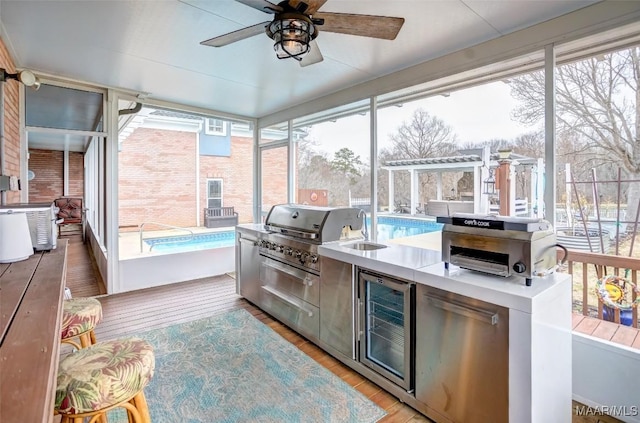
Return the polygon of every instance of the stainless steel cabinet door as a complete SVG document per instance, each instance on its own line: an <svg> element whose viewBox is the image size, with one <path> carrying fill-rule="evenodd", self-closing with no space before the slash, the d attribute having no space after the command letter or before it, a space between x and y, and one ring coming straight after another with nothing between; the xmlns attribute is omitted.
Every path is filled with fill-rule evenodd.
<svg viewBox="0 0 640 423"><path fill-rule="evenodd" d="M355 359L354 318L354 286L352 268L351 264L331 259L327 257L321 257L320 286L320 339L329 346L350 359Z"/></svg>
<svg viewBox="0 0 640 423"><path fill-rule="evenodd" d="M255 304L259 304L260 296L260 288L259 267L260 259L258 246L256 244L258 239L241 232L237 232L236 237L236 293L242 296Z"/></svg>
<svg viewBox="0 0 640 423"><path fill-rule="evenodd" d="M418 333L416 347L416 399L455 422L474 423L499 423L508 421L508 309L484 302L419 285L417 291L416 329Z"/></svg>

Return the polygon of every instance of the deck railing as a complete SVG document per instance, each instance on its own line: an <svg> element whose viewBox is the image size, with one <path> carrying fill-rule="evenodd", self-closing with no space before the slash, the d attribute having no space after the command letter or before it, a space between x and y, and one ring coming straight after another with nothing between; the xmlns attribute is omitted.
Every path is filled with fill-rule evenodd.
<svg viewBox="0 0 640 423"><path fill-rule="evenodd" d="M640 271L640 258L619 256L573 250L569 250L564 271L572 275L574 299L574 304L581 304L581 313L586 316L590 315L590 310L597 309L599 319L603 319L603 306L598 300L595 290L597 280L607 275L615 275L624 277L637 285L638 281L638 271ZM632 326L638 328L638 311L635 307L632 312ZM615 309L614 314L614 321L620 323L620 310ZM558 255L562 259L564 252L559 250ZM632 300L636 300L637 296L634 291ZM581 295L581 298L576 298L576 294Z"/></svg>

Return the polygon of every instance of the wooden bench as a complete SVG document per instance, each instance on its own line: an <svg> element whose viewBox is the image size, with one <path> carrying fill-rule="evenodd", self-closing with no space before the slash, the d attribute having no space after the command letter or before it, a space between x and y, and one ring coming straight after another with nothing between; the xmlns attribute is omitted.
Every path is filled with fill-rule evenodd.
<svg viewBox="0 0 640 423"><path fill-rule="evenodd" d="M234 211L234 207L233 206L229 207L209 208L204 208L205 216L205 227L210 228L215 228L235 226L238 224L238 213Z"/></svg>
<svg viewBox="0 0 640 423"><path fill-rule="evenodd" d="M19 262L0 264L0 415L3 421L52 422L60 344L63 297L65 281L67 240L60 240L55 250L38 252L29 258Z"/></svg>

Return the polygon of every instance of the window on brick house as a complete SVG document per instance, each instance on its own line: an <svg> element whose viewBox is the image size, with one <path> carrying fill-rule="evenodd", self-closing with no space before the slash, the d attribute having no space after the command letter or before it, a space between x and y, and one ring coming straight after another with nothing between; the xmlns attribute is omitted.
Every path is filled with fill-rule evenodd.
<svg viewBox="0 0 640 423"><path fill-rule="evenodd" d="M226 126L225 121L219 119L207 118L205 124L205 134L210 135L226 136Z"/></svg>
<svg viewBox="0 0 640 423"><path fill-rule="evenodd" d="M207 208L218 208L223 206L223 183L222 179L211 179L207 181Z"/></svg>

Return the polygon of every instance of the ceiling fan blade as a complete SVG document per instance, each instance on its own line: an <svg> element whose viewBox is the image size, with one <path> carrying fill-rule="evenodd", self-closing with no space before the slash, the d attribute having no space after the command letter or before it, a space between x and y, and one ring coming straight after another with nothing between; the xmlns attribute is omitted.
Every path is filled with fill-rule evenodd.
<svg viewBox="0 0 640 423"><path fill-rule="evenodd" d="M294 8L298 8L297 7L299 3L306 3L308 6L304 12L304 13L308 15L312 15L316 13L318 9L322 7L326 2L328 0L289 0L289 4Z"/></svg>
<svg viewBox="0 0 640 423"><path fill-rule="evenodd" d="M272 14L283 11L282 7L265 0L236 0L236 1L245 5L261 11L267 13Z"/></svg>
<svg viewBox="0 0 640 423"><path fill-rule="evenodd" d="M321 31L348 34L376 38L391 40L395 39L404 22L404 18L341 13L320 12L312 16L315 18L324 19L324 23L320 28Z"/></svg>
<svg viewBox="0 0 640 423"><path fill-rule="evenodd" d="M254 36L259 34L264 33L266 25L267 25L272 21L267 21L235 31L216 37L210 39L202 42L199 44L203 45L215 47L220 47Z"/></svg>
<svg viewBox="0 0 640 423"><path fill-rule="evenodd" d="M307 55L302 58L299 63L301 67L305 67L323 61L323 57L315 40L310 41L310 50Z"/></svg>

